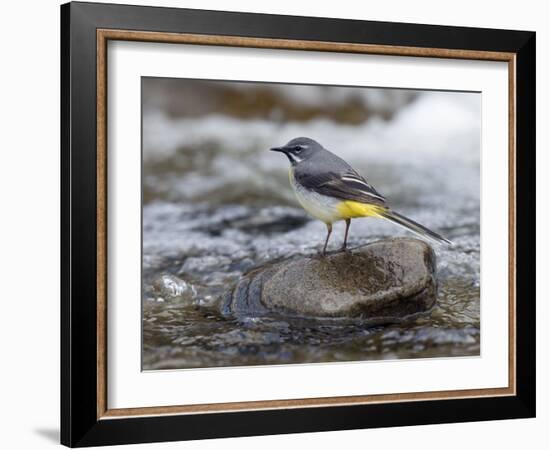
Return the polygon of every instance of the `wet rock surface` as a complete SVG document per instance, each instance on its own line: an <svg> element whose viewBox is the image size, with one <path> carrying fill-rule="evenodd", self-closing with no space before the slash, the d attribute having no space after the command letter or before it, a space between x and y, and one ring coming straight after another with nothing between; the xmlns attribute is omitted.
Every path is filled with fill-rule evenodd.
<svg viewBox="0 0 550 450"><path fill-rule="evenodd" d="M241 278L234 289L225 296L224 312L245 316L276 314L304 317L360 319L365 323L375 324L397 322L411 315L429 310L436 302L435 254L429 244L416 239L402 238L383 240L346 252L295 258L264 266L251 271Z"/></svg>

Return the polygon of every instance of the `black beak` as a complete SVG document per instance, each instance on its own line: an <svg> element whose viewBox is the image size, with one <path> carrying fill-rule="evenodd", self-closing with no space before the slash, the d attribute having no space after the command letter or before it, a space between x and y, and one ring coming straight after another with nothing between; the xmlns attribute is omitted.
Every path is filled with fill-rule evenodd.
<svg viewBox="0 0 550 450"><path fill-rule="evenodd" d="M287 153L287 151L285 147L274 147L269 150L283 153Z"/></svg>

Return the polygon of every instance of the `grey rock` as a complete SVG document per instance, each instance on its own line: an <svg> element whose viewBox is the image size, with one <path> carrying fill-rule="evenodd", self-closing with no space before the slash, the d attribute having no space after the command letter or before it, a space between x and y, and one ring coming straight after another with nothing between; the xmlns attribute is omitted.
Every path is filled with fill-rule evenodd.
<svg viewBox="0 0 550 450"><path fill-rule="evenodd" d="M394 238L375 242L348 252L333 253L326 256L300 256L257 268L244 275L231 292L224 297L223 313L241 316L256 316L270 314L331 319L359 319L373 324L399 321L432 308L436 303L437 284L435 274L435 255L433 249L424 241L408 238Z"/></svg>

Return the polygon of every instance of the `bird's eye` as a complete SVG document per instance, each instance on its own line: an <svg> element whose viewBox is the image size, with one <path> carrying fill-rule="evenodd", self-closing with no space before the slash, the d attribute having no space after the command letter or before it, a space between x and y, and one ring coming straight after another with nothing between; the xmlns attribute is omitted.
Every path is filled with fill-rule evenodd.
<svg viewBox="0 0 550 450"><path fill-rule="evenodd" d="M302 147L300 146L295 146L294 149L295 152L300 152L302 149Z"/></svg>

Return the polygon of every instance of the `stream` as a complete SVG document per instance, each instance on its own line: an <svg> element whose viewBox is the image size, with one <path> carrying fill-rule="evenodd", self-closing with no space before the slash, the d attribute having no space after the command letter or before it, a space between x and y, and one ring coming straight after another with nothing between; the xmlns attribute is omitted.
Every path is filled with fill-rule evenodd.
<svg viewBox="0 0 550 450"><path fill-rule="evenodd" d="M306 117L294 117L283 103L279 115L240 117L226 108L224 114L208 112L197 114L170 110L168 99L162 104L161 86L152 86L155 101L144 97L143 154L142 368L146 370L363 360L467 356L480 355L480 159L479 100L476 94L430 93L397 96L391 109L361 118L340 120L321 111ZM305 319L224 317L220 312L221 297L249 269L299 254L314 254L320 250L326 233L325 224L308 217L295 200L288 182L288 161L281 155L267 150L297 136L310 136L349 162L372 183L394 209L448 237L455 244L449 247L434 244L437 259L438 299L435 309L410 323L373 327L350 324L334 324ZM349 242L351 247L387 237L411 235L396 226L377 218L352 220ZM343 222L335 224L329 248L340 247L344 231ZM190 95L185 88L181 96Z"/></svg>

